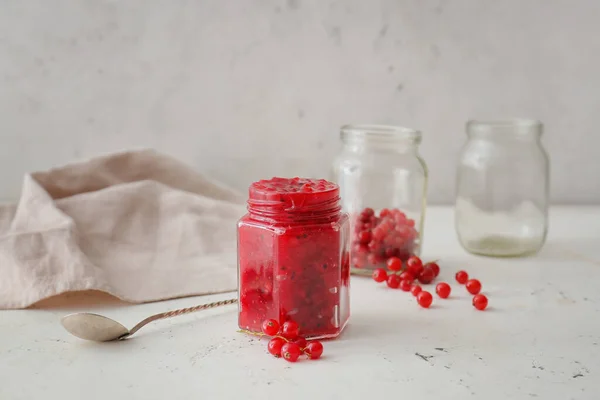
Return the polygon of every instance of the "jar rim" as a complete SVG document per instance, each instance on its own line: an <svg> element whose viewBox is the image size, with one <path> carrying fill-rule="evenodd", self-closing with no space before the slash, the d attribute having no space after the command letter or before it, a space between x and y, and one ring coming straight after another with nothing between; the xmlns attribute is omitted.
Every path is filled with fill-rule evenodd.
<svg viewBox="0 0 600 400"><path fill-rule="evenodd" d="M299 178L300 177L288 178L274 177L270 179L253 182L249 188L247 206L249 213L255 218L275 223L280 222L295 222L321 220L339 216L341 209L339 187L336 183L321 179Z"/></svg>
<svg viewBox="0 0 600 400"><path fill-rule="evenodd" d="M542 134L543 130L543 124L540 120L525 118L506 118L508 119L488 120L477 120L473 119L466 122L466 129L467 133L510 133L519 135L530 134Z"/></svg>
<svg viewBox="0 0 600 400"><path fill-rule="evenodd" d="M341 127L341 136L343 140L361 139L364 140L383 142L390 142L404 140L415 142L420 142L422 135L420 131L415 129L400 126L372 124L348 124Z"/></svg>

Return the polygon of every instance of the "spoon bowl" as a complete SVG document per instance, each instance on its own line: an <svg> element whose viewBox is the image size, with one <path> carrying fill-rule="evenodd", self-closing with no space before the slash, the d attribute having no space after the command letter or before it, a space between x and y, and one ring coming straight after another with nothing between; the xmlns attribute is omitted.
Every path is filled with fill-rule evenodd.
<svg viewBox="0 0 600 400"><path fill-rule="evenodd" d="M101 342L111 341L127 337L130 333L128 329L117 321L101 315L90 313L74 313L66 316L62 318L61 322L63 326L68 332L77 337L86 340Z"/></svg>

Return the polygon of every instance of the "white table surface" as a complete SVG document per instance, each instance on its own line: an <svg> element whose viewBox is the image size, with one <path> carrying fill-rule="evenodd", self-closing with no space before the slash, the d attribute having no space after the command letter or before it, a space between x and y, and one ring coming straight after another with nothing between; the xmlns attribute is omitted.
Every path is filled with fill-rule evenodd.
<svg viewBox="0 0 600 400"><path fill-rule="evenodd" d="M59 324L60 316L75 310L91 310L113 317L130 327L149 314L230 297L226 294L142 305L105 304L98 307L82 304L66 309L55 306L42 309L0 312L0 399L146 399L341 399L345 398L464 399L600 399L600 254L600 207L552 208L550 232L545 248L537 256L523 259L496 259L471 256L460 248L453 230L453 215L450 208L430 208L426 220L424 259L440 259L441 279L452 283L453 292L450 300L434 299L433 309L421 309L409 293L394 291L365 278L352 278L352 318L341 338L325 343L324 358L318 361L304 361L293 364L266 354L266 342L236 333L236 306L202 312L152 324L127 341L99 344L85 342L68 335ZM453 283L453 274L462 267L481 280L491 306L486 312L475 311L464 288Z"/></svg>

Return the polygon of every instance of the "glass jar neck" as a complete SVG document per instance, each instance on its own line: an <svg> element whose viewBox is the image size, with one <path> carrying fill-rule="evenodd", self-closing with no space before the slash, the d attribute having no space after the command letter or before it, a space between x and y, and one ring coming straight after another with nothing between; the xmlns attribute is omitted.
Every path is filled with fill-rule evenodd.
<svg viewBox="0 0 600 400"><path fill-rule="evenodd" d="M422 137L420 132L413 129L395 126L377 125L346 125L341 128L341 139L347 149L357 152L368 151L387 152L410 153L416 153Z"/></svg>
<svg viewBox="0 0 600 400"><path fill-rule="evenodd" d="M472 120L467 122L466 127L466 132L470 139L486 140L500 142L522 141L525 142L538 142L542 136L543 130L543 126L541 122L536 120L522 119L510 119L506 120L492 121Z"/></svg>
<svg viewBox="0 0 600 400"><path fill-rule="evenodd" d="M261 221L277 224L283 223L288 224L308 224L335 221L341 217L341 203L339 188L336 184L323 180L312 180L296 178L289 179L283 178L274 178L270 180L255 182L250 186L247 208L251 218Z"/></svg>

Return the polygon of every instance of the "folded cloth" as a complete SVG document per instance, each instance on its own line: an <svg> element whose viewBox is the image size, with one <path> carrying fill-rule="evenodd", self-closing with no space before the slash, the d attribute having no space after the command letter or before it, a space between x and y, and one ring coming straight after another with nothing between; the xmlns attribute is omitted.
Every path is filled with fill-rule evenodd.
<svg viewBox="0 0 600 400"><path fill-rule="evenodd" d="M0 309L25 308L45 298L72 291L95 290L106 292L125 301L137 303L236 290L237 285L235 252L236 244L235 222L244 212L243 198L237 193L210 180L174 159L149 150L142 150L108 155L44 172L25 175L21 196L17 204L0 206Z"/></svg>

